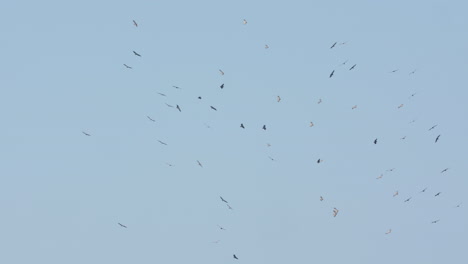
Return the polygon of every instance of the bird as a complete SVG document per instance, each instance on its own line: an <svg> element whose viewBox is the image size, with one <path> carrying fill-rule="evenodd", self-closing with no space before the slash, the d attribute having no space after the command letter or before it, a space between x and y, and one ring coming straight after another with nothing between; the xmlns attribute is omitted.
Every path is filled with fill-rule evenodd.
<svg viewBox="0 0 468 264"><path fill-rule="evenodd" d="M413 120L409 122L409 124L413 123L417 120L414 119Z"/></svg>
<svg viewBox="0 0 468 264"><path fill-rule="evenodd" d="M127 65L128 64L123 64L126 68L131 69L133 68Z"/></svg>
<svg viewBox="0 0 468 264"><path fill-rule="evenodd" d="M267 143L267 147L271 147L271 144Z"/></svg>
<svg viewBox="0 0 468 264"><path fill-rule="evenodd" d="M350 70L354 69L357 64L355 64L348 70Z"/></svg>
<svg viewBox="0 0 468 264"><path fill-rule="evenodd" d="M313 127L314 125L313 121L312 123L311 121L309 127Z"/></svg>
<svg viewBox="0 0 468 264"><path fill-rule="evenodd" d="M439 196L441 193L442 192L438 192L438 193L433 196Z"/></svg>
<svg viewBox="0 0 468 264"><path fill-rule="evenodd" d="M447 168L443 170L442 169L441 173L447 172L446 171L450 168Z"/></svg>
<svg viewBox="0 0 468 264"><path fill-rule="evenodd" d="M436 144L439 139L441 135L438 135L435 140L435 142Z"/></svg>
<svg viewBox="0 0 468 264"><path fill-rule="evenodd" d="M399 194L397 190L393 195L393 197L397 196Z"/></svg>
<svg viewBox="0 0 468 264"><path fill-rule="evenodd" d="M181 107L180 109L179 105L176 105L176 107L179 111L180 113L181 111Z"/></svg>
<svg viewBox="0 0 468 264"><path fill-rule="evenodd" d="M349 61L347 60L345 61L339 66L344 65Z"/></svg>
<svg viewBox="0 0 468 264"><path fill-rule="evenodd" d="M171 86L176 89L182 89L180 87L176 86Z"/></svg>
<svg viewBox="0 0 468 264"><path fill-rule="evenodd" d="M320 197L320 201L323 201L324 199L321 195Z"/></svg>
<svg viewBox="0 0 468 264"><path fill-rule="evenodd" d="M280 102L281 101L281 97L279 96L277 96L277 102Z"/></svg>
<svg viewBox="0 0 468 264"><path fill-rule="evenodd" d="M403 140L406 139L406 136L405 136L399 139Z"/></svg>
<svg viewBox="0 0 468 264"><path fill-rule="evenodd" d="M330 48L331 49L335 47L337 43L336 41Z"/></svg>
<svg viewBox="0 0 468 264"><path fill-rule="evenodd" d="M334 70L330 73L329 78L331 78L334 74Z"/></svg>
<svg viewBox="0 0 468 264"><path fill-rule="evenodd" d="M228 203L224 198L220 196L220 198L223 202Z"/></svg>
<svg viewBox="0 0 468 264"><path fill-rule="evenodd" d="M263 125L262 129L265 130L266 130L266 125Z"/></svg>
<svg viewBox="0 0 468 264"><path fill-rule="evenodd" d="M410 201L412 197L409 198L404 201L405 202L409 202Z"/></svg>
<svg viewBox="0 0 468 264"><path fill-rule="evenodd" d="M265 45L265 49L268 49L269 47L266 43Z"/></svg>
<svg viewBox="0 0 468 264"><path fill-rule="evenodd" d="M220 74L223 75L224 75L224 73L220 68L219 70Z"/></svg>
<svg viewBox="0 0 468 264"><path fill-rule="evenodd" d="M224 83L220 85L220 88L223 89L224 87Z"/></svg>
<svg viewBox="0 0 468 264"><path fill-rule="evenodd" d="M166 103L165 103L167 106L173 108L175 106L170 105Z"/></svg>
<svg viewBox="0 0 468 264"><path fill-rule="evenodd" d="M434 224L440 221L440 219L430 222Z"/></svg>
<svg viewBox="0 0 468 264"><path fill-rule="evenodd" d="M200 96L197 98L201 100L203 98Z"/></svg>
<svg viewBox="0 0 468 264"><path fill-rule="evenodd" d="M385 171L391 172L396 169L394 168L392 168Z"/></svg>
<svg viewBox="0 0 468 264"><path fill-rule="evenodd" d="M421 192L424 192L428 189L426 188L428 187L424 188Z"/></svg>
<svg viewBox="0 0 468 264"><path fill-rule="evenodd" d="M212 106L211 106L210 107L210 108L216 111L218 110L214 107Z"/></svg>
<svg viewBox="0 0 468 264"><path fill-rule="evenodd" d="M427 131L430 131L436 127L437 127L437 124L433 126Z"/></svg>
<svg viewBox="0 0 468 264"><path fill-rule="evenodd" d="M197 160L198 165L203 168L203 166L200 161Z"/></svg>
<svg viewBox="0 0 468 264"><path fill-rule="evenodd" d="M133 21L133 25L134 23L135 27L138 27L138 25L136 21L134 19Z"/></svg>
<svg viewBox="0 0 468 264"><path fill-rule="evenodd" d="M172 167L174 165L170 163L167 163L166 161L166 165L169 165L167 166Z"/></svg>
<svg viewBox="0 0 468 264"><path fill-rule="evenodd" d="M166 96L166 94L162 94L164 93L157 92L159 95L167 97Z"/></svg>
<svg viewBox="0 0 468 264"><path fill-rule="evenodd" d="M213 241L212 243L216 243L216 244L220 242L220 240L215 240L217 241Z"/></svg>
<svg viewBox="0 0 468 264"><path fill-rule="evenodd" d="M156 121L149 116L146 117L153 122L154 122Z"/></svg>
<svg viewBox="0 0 468 264"><path fill-rule="evenodd" d="M227 205L228 209L233 210L233 209L228 203Z"/></svg>
<svg viewBox="0 0 468 264"><path fill-rule="evenodd" d="M354 105L352 108L352 110L357 108L357 105Z"/></svg>
<svg viewBox="0 0 468 264"><path fill-rule="evenodd" d="M128 227L120 223L118 223L121 227L126 228Z"/></svg>
<svg viewBox="0 0 468 264"><path fill-rule="evenodd" d="M167 145L168 144L162 141L159 140L157 141L163 145Z"/></svg>
<svg viewBox="0 0 468 264"><path fill-rule="evenodd" d="M244 20L243 18L243 23L244 25L248 23L245 18Z"/></svg>
<svg viewBox="0 0 468 264"><path fill-rule="evenodd" d="M416 71L416 69L411 72L408 74L410 75L414 74Z"/></svg>
<svg viewBox="0 0 468 264"><path fill-rule="evenodd" d="M392 229L390 229L384 234L390 234L392 231Z"/></svg>
<svg viewBox="0 0 468 264"><path fill-rule="evenodd" d="M83 134L87 136L91 136L89 133L82 131Z"/></svg>
<svg viewBox="0 0 468 264"><path fill-rule="evenodd" d="M324 160L319 159L318 158L317 163L320 163Z"/></svg>
<svg viewBox="0 0 468 264"><path fill-rule="evenodd" d="M221 230L225 231L226 229L219 225L218 226L220 229Z"/></svg>
<svg viewBox="0 0 468 264"><path fill-rule="evenodd" d="M383 174L380 175L380 176L375 179L379 179L383 178Z"/></svg>
<svg viewBox="0 0 468 264"><path fill-rule="evenodd" d="M268 156L269 159L273 161L275 161L275 159L270 156Z"/></svg>
<svg viewBox="0 0 468 264"><path fill-rule="evenodd" d="M455 207L455 208L459 208L460 207L462 203L461 203L456 206Z"/></svg>
<svg viewBox="0 0 468 264"><path fill-rule="evenodd" d="M394 73L398 71L398 69L396 69L392 71L389 73Z"/></svg>
<svg viewBox="0 0 468 264"><path fill-rule="evenodd" d="M400 104L398 107L398 109L404 106L404 104Z"/></svg>
<svg viewBox="0 0 468 264"><path fill-rule="evenodd" d="M320 100L316 103L319 104L322 102L322 99L318 99Z"/></svg>
<svg viewBox="0 0 468 264"><path fill-rule="evenodd" d="M141 55L134 51L133 50L134 55L141 57Z"/></svg>
<svg viewBox="0 0 468 264"><path fill-rule="evenodd" d="M246 128L244 126L242 122L240 126L240 127L244 129Z"/></svg>
<svg viewBox="0 0 468 264"><path fill-rule="evenodd" d="M233 258L236 259L238 259L238 257L234 254L233 253Z"/></svg>
<svg viewBox="0 0 468 264"><path fill-rule="evenodd" d="M333 211L333 216L336 217L339 211L338 209L334 208Z"/></svg>
<svg viewBox="0 0 468 264"><path fill-rule="evenodd" d="M377 137L374 141L374 144L377 144L377 139L378 141Z"/></svg>

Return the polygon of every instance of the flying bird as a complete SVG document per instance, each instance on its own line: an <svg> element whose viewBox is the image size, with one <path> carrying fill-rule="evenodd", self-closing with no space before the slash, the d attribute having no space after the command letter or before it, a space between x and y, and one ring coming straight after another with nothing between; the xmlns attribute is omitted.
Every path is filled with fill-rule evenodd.
<svg viewBox="0 0 468 264"><path fill-rule="evenodd" d="M234 254L233 253L233 258L236 259L238 259L238 257Z"/></svg>
<svg viewBox="0 0 468 264"><path fill-rule="evenodd" d="M268 49L269 47L266 43L265 45L265 49Z"/></svg>
<svg viewBox="0 0 468 264"><path fill-rule="evenodd" d="M138 27L138 25L136 21L134 19L133 21L133 25L134 23L135 27Z"/></svg>
<svg viewBox="0 0 468 264"><path fill-rule="evenodd" d="M403 140L406 139L406 136L405 136L399 139Z"/></svg>
<svg viewBox="0 0 468 264"><path fill-rule="evenodd" d="M233 210L233 208L228 204L226 204L228 208L228 209Z"/></svg>
<svg viewBox="0 0 468 264"><path fill-rule="evenodd" d="M198 165L203 168L203 166L200 161L197 160Z"/></svg>
<svg viewBox="0 0 468 264"><path fill-rule="evenodd" d="M271 144L267 143L267 147L271 147Z"/></svg>
<svg viewBox="0 0 468 264"><path fill-rule="evenodd" d="M390 234L392 231L392 229L390 229L384 234Z"/></svg>
<svg viewBox="0 0 468 264"><path fill-rule="evenodd" d="M165 103L167 106L173 108L175 106L170 105L166 103Z"/></svg>
<svg viewBox="0 0 468 264"><path fill-rule="evenodd" d="M441 135L438 135L435 140L435 142L436 144L439 139Z"/></svg>
<svg viewBox="0 0 468 264"><path fill-rule="evenodd" d="M339 211L338 209L334 208L333 211L333 216L336 217Z"/></svg>
<svg viewBox="0 0 468 264"><path fill-rule="evenodd" d="M265 130L266 130L266 125L263 125L262 129Z"/></svg>
<svg viewBox="0 0 468 264"><path fill-rule="evenodd" d="M170 163L167 163L166 161L166 165L169 165L167 166L172 167L174 165Z"/></svg>
<svg viewBox="0 0 468 264"><path fill-rule="evenodd" d="M314 125L313 121L312 123L311 121L309 127L313 127Z"/></svg>
<svg viewBox="0 0 468 264"><path fill-rule="evenodd" d="M322 102L322 99L318 99L320 100L316 103L319 104Z"/></svg>
<svg viewBox="0 0 468 264"><path fill-rule="evenodd" d="M159 140L157 141L163 145L167 145L168 144L162 141Z"/></svg>
<svg viewBox="0 0 468 264"><path fill-rule="evenodd" d="M245 18L244 20L243 18L243 23L244 25L248 23Z"/></svg>
<svg viewBox="0 0 468 264"><path fill-rule="evenodd" d="M335 47L337 43L336 41L330 48L331 49Z"/></svg>
<svg viewBox="0 0 468 264"><path fill-rule="evenodd" d="M380 175L380 176L375 179L379 179L383 178L383 174Z"/></svg>
<svg viewBox="0 0 468 264"><path fill-rule="evenodd" d="M126 228L128 227L120 223L118 223L121 227Z"/></svg>
<svg viewBox="0 0 468 264"><path fill-rule="evenodd" d="M270 156L268 156L270 160L275 161L275 159Z"/></svg>
<svg viewBox="0 0 468 264"><path fill-rule="evenodd" d="M203 98L200 96L197 98L201 100Z"/></svg>
<svg viewBox="0 0 468 264"><path fill-rule="evenodd" d="M211 107L210 105L211 109L212 109L216 111L218 110L214 107L212 105Z"/></svg>
<svg viewBox="0 0 468 264"><path fill-rule="evenodd" d="M377 144L377 139L378 141L377 137L374 141L374 144Z"/></svg>
<svg viewBox="0 0 468 264"><path fill-rule="evenodd" d="M318 158L317 163L320 163L324 160L319 159Z"/></svg>
<svg viewBox="0 0 468 264"><path fill-rule="evenodd" d="M442 192L438 192L438 193L433 196L439 196L441 193Z"/></svg>
<svg viewBox="0 0 468 264"><path fill-rule="evenodd" d="M167 96L165 94L158 92L157 93L162 96Z"/></svg>
<svg viewBox="0 0 468 264"><path fill-rule="evenodd" d="M223 75L224 75L224 73L220 68L219 70L220 74Z"/></svg>
<svg viewBox="0 0 468 264"><path fill-rule="evenodd" d="M240 127L244 129L246 128L244 126L242 122L240 126Z"/></svg>
<svg viewBox="0 0 468 264"><path fill-rule="evenodd" d="M435 128L436 126L437 128L437 124L433 126L427 131L429 131Z"/></svg>
<svg viewBox="0 0 468 264"><path fill-rule="evenodd" d="M430 222L434 224L440 221L440 219L438 220L437 220Z"/></svg>
<svg viewBox="0 0 468 264"><path fill-rule="evenodd" d="M220 88L223 89L224 87L224 83L220 85Z"/></svg>
<svg viewBox="0 0 468 264"><path fill-rule="evenodd" d="M133 50L134 55L141 57L141 55L134 51Z"/></svg>
<svg viewBox="0 0 468 264"><path fill-rule="evenodd" d="M428 189L426 188L428 187L424 188L421 192L424 192Z"/></svg>
<svg viewBox="0 0 468 264"><path fill-rule="evenodd" d="M442 169L441 173L447 172L446 171L450 168L447 168L443 170Z"/></svg>
<svg viewBox="0 0 468 264"><path fill-rule="evenodd" d="M411 72L408 74L410 75L414 74L416 71L416 69Z"/></svg>
<svg viewBox="0 0 468 264"><path fill-rule="evenodd" d="M146 117L151 121L154 122L156 121L149 116Z"/></svg>
<svg viewBox="0 0 468 264"><path fill-rule="evenodd" d="M82 131L83 134L87 136L91 136L89 133Z"/></svg>
<svg viewBox="0 0 468 264"><path fill-rule="evenodd" d="M320 201L323 201L324 200L322 196L320 196Z"/></svg>
<svg viewBox="0 0 468 264"><path fill-rule="evenodd" d="M392 71L389 73L394 73L398 71L398 69L396 69Z"/></svg>
<svg viewBox="0 0 468 264"><path fill-rule="evenodd" d="M400 104L398 107L398 109L404 106L404 104Z"/></svg>
<svg viewBox="0 0 468 264"><path fill-rule="evenodd" d="M392 168L385 171L391 172L396 169L394 168Z"/></svg>
<svg viewBox="0 0 468 264"><path fill-rule="evenodd" d="M277 96L277 102L280 102L281 101L281 97L279 96Z"/></svg>
<svg viewBox="0 0 468 264"><path fill-rule="evenodd" d="M330 73L329 78L331 78L334 74L334 70Z"/></svg>
<svg viewBox="0 0 468 264"><path fill-rule="evenodd" d="M172 87L178 89L182 89L180 87L176 86L172 86Z"/></svg>
<svg viewBox="0 0 468 264"><path fill-rule="evenodd" d="M393 197L397 196L399 194L397 190L393 195Z"/></svg>
<svg viewBox="0 0 468 264"><path fill-rule="evenodd" d="M405 202L409 202L410 201L412 197L409 198L404 201Z"/></svg>
<svg viewBox="0 0 468 264"><path fill-rule="evenodd" d="M126 68L131 69L133 68L127 65L128 64L123 64Z"/></svg>
<svg viewBox="0 0 468 264"><path fill-rule="evenodd" d="M357 64L355 64L348 70L350 70L354 69Z"/></svg>
<svg viewBox="0 0 468 264"><path fill-rule="evenodd" d="M221 230L225 231L226 229L219 225L218 226L220 229Z"/></svg>
<svg viewBox="0 0 468 264"><path fill-rule="evenodd" d="M176 105L176 107L179 111L180 113L181 111L181 107L180 109L179 105Z"/></svg>
<svg viewBox="0 0 468 264"><path fill-rule="evenodd" d="M224 198L220 196L220 198L223 202L228 203L225 199L222 199Z"/></svg>
<svg viewBox="0 0 468 264"><path fill-rule="evenodd" d="M357 108L357 105L354 105L352 108L352 110Z"/></svg>

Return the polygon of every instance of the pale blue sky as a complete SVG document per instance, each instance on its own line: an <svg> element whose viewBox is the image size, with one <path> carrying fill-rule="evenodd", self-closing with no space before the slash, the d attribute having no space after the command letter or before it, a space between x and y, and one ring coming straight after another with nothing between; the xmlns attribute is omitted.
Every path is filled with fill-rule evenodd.
<svg viewBox="0 0 468 264"><path fill-rule="evenodd" d="M2 42L0 90L0 161L0 236L0 263L251 263L283 264L288 263L465 263L468 241L467 118L468 112L466 82L468 37L467 1L219 1L45 1L9 1L0 7ZM234 209L230 211L218 196L223 196ZM180 105L182 113L165 105ZM332 215L333 207L340 209L336 218Z"/></svg>

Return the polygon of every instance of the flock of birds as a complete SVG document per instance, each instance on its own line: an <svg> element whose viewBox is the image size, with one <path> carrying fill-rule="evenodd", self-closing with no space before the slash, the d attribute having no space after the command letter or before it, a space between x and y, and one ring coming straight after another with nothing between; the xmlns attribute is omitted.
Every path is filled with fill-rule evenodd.
<svg viewBox="0 0 468 264"><path fill-rule="evenodd" d="M233 210L228 201L221 196L219 197L221 202L225 204L229 210ZM347 42L334 42L330 47L331 50L341 45L345 45ZM177 103L175 106L166 103L167 107L173 108L176 107L177 111L182 112L182 108ZM337 217L340 210L334 207L332 211L332 216ZM329 73L329 78L335 77L335 68ZM413 196L411 196L403 200L404 204L410 202ZM347 69L351 71L356 69L357 64L356 63ZM440 134L435 137L434 143L438 143L441 136ZM126 64L122 64L126 68L132 71L133 67ZM147 116L147 119L152 122L157 122L151 116ZM438 223L441 219L431 220L432 225ZM392 233L392 229L390 228L383 234L388 235ZM143 57L140 53L133 51L133 54L138 57ZM438 125L436 124L429 128L428 131L436 129ZM157 140L161 145L168 145L165 141ZM210 105L210 107L214 112L219 110L214 106ZM197 164L203 169L203 164L198 160L196 160ZM435 192L434 197L440 196L443 192ZM279 104L282 99L279 94L276 99ZM320 158L315 162L318 164L322 163L324 160ZM86 136L91 136L91 134L85 131L81 132ZM393 198L399 195L398 190L393 193ZM379 180L383 178L384 174L383 173L375 179ZM239 127L243 129L247 129L243 122ZM226 229L218 224L219 230L225 231ZM133 25L138 28L138 23L133 19ZM373 139L374 145L378 144L378 138ZM121 223L117 224L123 228L127 228L127 226ZM428 188L427 187L420 191L420 193L425 193ZM223 75L225 74L223 70L219 69L219 74ZM326 199L322 196L318 197L321 202ZM439 172L444 173L450 169L446 168ZM248 21L244 19L242 23L247 26ZM260 129L267 130L267 126L263 125ZM237 260L239 259L236 254L233 254L233 258ZM158 92L160 96L166 97L166 94ZM391 172L395 170L395 168L386 170L386 172ZM264 49L270 49L269 45L265 44ZM398 71L398 68L389 72L390 73L394 73ZM409 75L415 74L416 70L412 70ZM315 124L311 121L309 127L313 127ZM355 105L350 108L353 110L359 106ZM224 90L224 82L219 87ZM323 99L319 99L317 104L321 104ZM400 104L397 108L402 108L405 104ZM407 136L403 136L400 140L405 140ZM182 89L177 86L172 86L176 89ZM349 61L345 61L340 66L344 65ZM173 166L171 163L165 163L169 166ZM212 242L218 244L219 240ZM411 97L415 96L416 92L410 96ZM461 203L455 206L456 207L460 207ZM202 100L201 95L197 99ZM268 157L273 161L275 160L271 157ZM268 142L267 147L271 146Z"/></svg>

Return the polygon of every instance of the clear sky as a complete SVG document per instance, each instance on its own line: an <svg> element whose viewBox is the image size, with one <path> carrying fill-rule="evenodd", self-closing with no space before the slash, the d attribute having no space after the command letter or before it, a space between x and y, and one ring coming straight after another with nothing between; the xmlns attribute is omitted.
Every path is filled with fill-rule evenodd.
<svg viewBox="0 0 468 264"><path fill-rule="evenodd" d="M0 129L0 263L115 263L269 263L362 263L468 263L468 193L467 56L468 1L373 1L369 0L303 1L175 1L28 1L7 1L1 5ZM333 208L340 210L333 218ZM229 202L230 210L220 197Z"/></svg>

